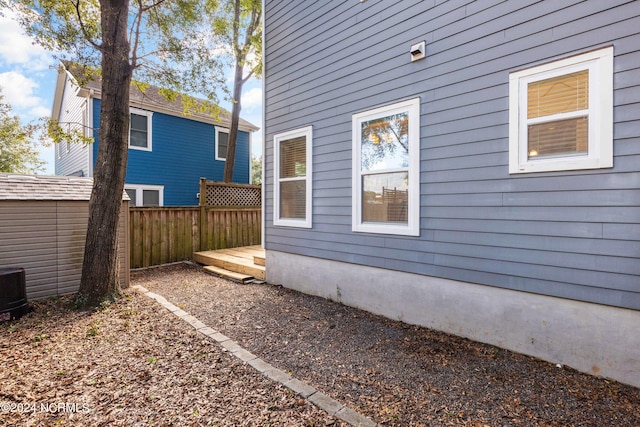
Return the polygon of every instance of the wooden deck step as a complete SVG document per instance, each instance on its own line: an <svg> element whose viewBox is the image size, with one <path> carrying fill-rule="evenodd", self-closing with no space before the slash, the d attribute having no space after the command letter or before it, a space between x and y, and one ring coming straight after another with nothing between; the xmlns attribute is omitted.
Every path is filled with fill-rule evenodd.
<svg viewBox="0 0 640 427"><path fill-rule="evenodd" d="M262 266L266 266L266 262L265 257L264 255L256 255L253 257L254 263L254 264Z"/></svg>
<svg viewBox="0 0 640 427"><path fill-rule="evenodd" d="M266 275L264 266L254 264L253 259L253 255L248 254L241 251L229 249L224 250L196 252L193 255L195 261L201 264L213 266L234 272L255 277L256 279L265 280Z"/></svg>
<svg viewBox="0 0 640 427"><path fill-rule="evenodd" d="M239 281L243 283L254 279L254 277L252 276L239 273L213 266L206 266L202 268L207 272L227 278L233 279Z"/></svg>

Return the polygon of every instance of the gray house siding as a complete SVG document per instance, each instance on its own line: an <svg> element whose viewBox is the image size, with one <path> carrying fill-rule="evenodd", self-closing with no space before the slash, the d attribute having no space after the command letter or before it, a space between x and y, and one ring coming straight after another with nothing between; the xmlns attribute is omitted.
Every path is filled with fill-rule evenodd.
<svg viewBox="0 0 640 427"><path fill-rule="evenodd" d="M265 245L268 250L320 258L514 290L640 310L640 66L640 9L637 1L514 1L503 2L456 0L445 1L287 2L265 0L265 102L266 218ZM614 168L509 175L509 72L610 45L614 47ZM420 237L357 233L352 231L352 165L351 114L419 96L421 102ZM313 229L273 227L273 135L305 126L313 126ZM409 62L409 46L426 39L426 60Z"/></svg>

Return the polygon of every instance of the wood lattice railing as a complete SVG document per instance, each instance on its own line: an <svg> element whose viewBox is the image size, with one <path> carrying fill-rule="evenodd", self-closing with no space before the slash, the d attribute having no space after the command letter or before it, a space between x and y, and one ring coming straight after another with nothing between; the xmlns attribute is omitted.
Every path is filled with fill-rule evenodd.
<svg viewBox="0 0 640 427"><path fill-rule="evenodd" d="M204 178L200 178L200 205L204 205L212 207L261 207L262 203L262 190L260 185L255 185L209 181Z"/></svg>

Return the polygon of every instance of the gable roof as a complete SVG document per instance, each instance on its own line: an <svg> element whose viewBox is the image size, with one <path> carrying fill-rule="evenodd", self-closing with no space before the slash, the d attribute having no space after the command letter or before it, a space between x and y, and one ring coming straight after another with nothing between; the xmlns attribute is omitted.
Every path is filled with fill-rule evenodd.
<svg viewBox="0 0 640 427"><path fill-rule="evenodd" d="M51 201L58 200L81 201L88 201L90 198L94 179L88 178L35 175L24 175L0 173L0 200L46 200ZM123 200L130 200L125 192L123 192Z"/></svg>
<svg viewBox="0 0 640 427"><path fill-rule="evenodd" d="M169 100L164 96L160 94L161 88L151 85L144 85L144 92L137 84L132 84L130 94L130 106L207 123L226 128L230 127L231 113L221 108L218 119L208 112L193 112L185 115L181 95L177 96L175 100ZM101 98L101 79L97 72L92 74L89 79L83 77L88 69L84 66L68 62L61 62L58 71L52 111L52 116L56 117L61 105L66 79L70 78L76 88L76 96ZM245 119L239 118L239 130L249 132L256 131L260 128ZM200 105L211 106L216 106L207 100L195 99Z"/></svg>

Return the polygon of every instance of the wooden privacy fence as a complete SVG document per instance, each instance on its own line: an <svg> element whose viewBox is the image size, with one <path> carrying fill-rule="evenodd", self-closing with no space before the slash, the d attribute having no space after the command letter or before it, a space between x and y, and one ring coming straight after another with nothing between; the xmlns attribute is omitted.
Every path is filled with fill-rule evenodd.
<svg viewBox="0 0 640 427"><path fill-rule="evenodd" d="M192 259L192 252L255 245L261 244L261 208L218 208L203 206L193 207L140 207L130 208L130 252L131 268L139 268Z"/></svg>

